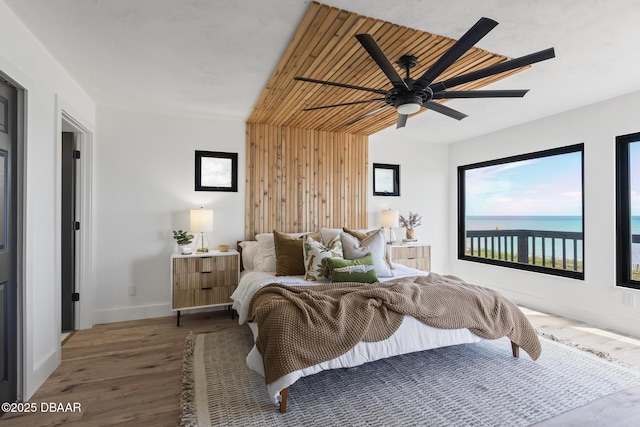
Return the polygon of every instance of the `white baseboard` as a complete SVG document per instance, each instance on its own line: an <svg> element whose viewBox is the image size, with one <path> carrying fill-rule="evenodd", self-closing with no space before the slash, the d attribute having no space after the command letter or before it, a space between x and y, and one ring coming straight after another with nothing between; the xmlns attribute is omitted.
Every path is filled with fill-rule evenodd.
<svg viewBox="0 0 640 427"><path fill-rule="evenodd" d="M169 303L161 304L111 309L99 310L95 310L92 317L93 325L99 324L142 319L170 316L175 313L171 311Z"/></svg>
<svg viewBox="0 0 640 427"><path fill-rule="evenodd" d="M29 400L33 395L45 381L55 370L60 365L60 353L55 349L50 352L50 353L37 363L32 372L26 372L22 399L25 401Z"/></svg>
<svg viewBox="0 0 640 427"><path fill-rule="evenodd" d="M93 312L93 325L100 324L143 319L171 316L176 316L176 311L171 311L170 304L161 304L142 306L112 309L98 310ZM192 313L203 311L225 310L225 306L219 307L210 307L194 309L186 309L182 311Z"/></svg>
<svg viewBox="0 0 640 427"><path fill-rule="evenodd" d="M594 312L583 308L570 305L563 302L538 297L510 290L500 288L496 288L504 295L516 303L528 308L545 313L563 317L581 322L597 328L632 337L640 340L640 336L636 326L636 320L622 315L608 313Z"/></svg>

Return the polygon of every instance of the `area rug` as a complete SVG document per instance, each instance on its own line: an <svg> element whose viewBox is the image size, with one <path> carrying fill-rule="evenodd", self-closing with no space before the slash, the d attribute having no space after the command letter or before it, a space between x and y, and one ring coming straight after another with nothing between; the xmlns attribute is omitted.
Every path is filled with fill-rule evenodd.
<svg viewBox="0 0 640 427"><path fill-rule="evenodd" d="M528 426L581 406L615 392L640 385L640 372L563 344L541 338L543 352L539 360L534 362L523 351L520 358L512 358L509 340L503 339L448 347L393 357L353 368L327 371L299 380L290 387L286 414L281 414L268 397L263 377L247 368L245 358L253 343L249 328L239 328L234 330L189 336L186 341L183 365L182 426L433 426Z"/></svg>

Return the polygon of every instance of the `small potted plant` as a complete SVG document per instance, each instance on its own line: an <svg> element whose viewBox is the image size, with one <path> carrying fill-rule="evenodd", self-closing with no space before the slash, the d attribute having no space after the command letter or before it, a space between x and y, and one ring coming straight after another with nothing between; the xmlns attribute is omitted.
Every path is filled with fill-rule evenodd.
<svg viewBox="0 0 640 427"><path fill-rule="evenodd" d="M186 231L180 230L173 230L173 236L179 246L181 254L190 254L192 251L192 249L186 245L191 244L194 236Z"/></svg>
<svg viewBox="0 0 640 427"><path fill-rule="evenodd" d="M398 218L402 228L406 228L406 239L409 241L415 240L414 229L421 225L421 216L417 213L412 213L410 210L408 218L403 217L402 215Z"/></svg>

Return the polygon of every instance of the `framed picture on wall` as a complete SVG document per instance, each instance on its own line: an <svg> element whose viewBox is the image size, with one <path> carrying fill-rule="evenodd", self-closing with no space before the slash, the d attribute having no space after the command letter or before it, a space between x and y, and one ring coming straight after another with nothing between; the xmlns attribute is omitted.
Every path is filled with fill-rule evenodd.
<svg viewBox="0 0 640 427"><path fill-rule="evenodd" d="M218 191L237 192L237 169L238 157L237 153L232 153L205 151L195 151L195 191Z"/></svg>
<svg viewBox="0 0 640 427"><path fill-rule="evenodd" d="M373 195L382 196L400 196L400 165L373 163Z"/></svg>

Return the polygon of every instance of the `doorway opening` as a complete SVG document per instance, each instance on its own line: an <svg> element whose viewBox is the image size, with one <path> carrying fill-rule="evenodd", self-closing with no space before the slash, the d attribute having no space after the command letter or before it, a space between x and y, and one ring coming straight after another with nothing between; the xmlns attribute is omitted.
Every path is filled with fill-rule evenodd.
<svg viewBox="0 0 640 427"><path fill-rule="evenodd" d="M91 162L92 132L84 125L62 107L60 107L60 167L59 232L60 256L60 341L64 342L74 330L90 328L92 324L91 313L92 309L91 250L91 176L90 166Z"/></svg>
<svg viewBox="0 0 640 427"><path fill-rule="evenodd" d="M80 151L76 149L76 133L64 130L64 121L63 126L61 150L61 219L60 223L61 231L61 331L64 337L76 329L75 321L76 315L76 302L79 298L79 294L76 290L77 285L76 278L76 235L80 230L76 215L77 179L77 171L76 164L80 157Z"/></svg>

